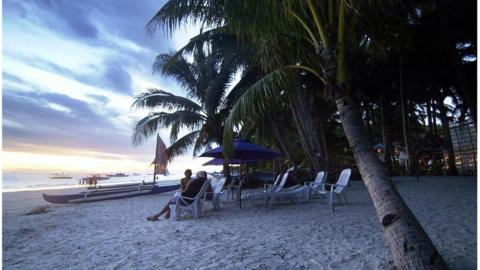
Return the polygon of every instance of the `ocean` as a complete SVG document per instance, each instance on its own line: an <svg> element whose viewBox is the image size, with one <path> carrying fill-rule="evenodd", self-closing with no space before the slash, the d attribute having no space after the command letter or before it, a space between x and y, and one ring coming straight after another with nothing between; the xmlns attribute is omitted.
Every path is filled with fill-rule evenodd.
<svg viewBox="0 0 480 270"><path fill-rule="evenodd" d="M79 181L81 178L89 176L85 174L68 174L74 178L70 179L50 179L51 174L45 173L31 173L9 172L2 172L2 191L5 192L24 191L33 190L54 189L58 189L80 187L85 187L85 185L80 185ZM153 178L153 175L147 174L142 174L136 175L130 174L126 177L112 177L109 179L97 181L97 185L121 184L126 183L138 183L143 181L147 182L151 182ZM177 182L183 177L183 174L171 174L167 176L160 175L157 180L160 184L167 184Z"/></svg>

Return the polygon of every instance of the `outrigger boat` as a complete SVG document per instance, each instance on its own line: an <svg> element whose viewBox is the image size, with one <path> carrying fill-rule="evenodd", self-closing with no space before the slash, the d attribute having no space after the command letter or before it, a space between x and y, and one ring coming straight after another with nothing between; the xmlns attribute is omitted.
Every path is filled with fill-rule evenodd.
<svg viewBox="0 0 480 270"><path fill-rule="evenodd" d="M163 186L160 186L155 183L156 178L156 174L162 174L166 175L167 171L167 160L165 150L167 148L157 133L157 143L156 156L154 162L154 173L153 182L146 183L142 181L141 183L121 184L116 185L100 186L88 188L87 190L76 194L58 195L53 195L43 194L43 198L48 202L56 204L75 203L98 201L103 200L118 199L142 195L161 193L173 191L180 188L179 184Z"/></svg>
<svg viewBox="0 0 480 270"><path fill-rule="evenodd" d="M50 195L43 193L43 198L48 202L56 204L76 203L97 201L114 199L118 199L142 195L161 193L173 191L179 189L181 185L158 186L151 183L142 183L138 184L129 184L106 186L94 188L76 194L60 195Z"/></svg>

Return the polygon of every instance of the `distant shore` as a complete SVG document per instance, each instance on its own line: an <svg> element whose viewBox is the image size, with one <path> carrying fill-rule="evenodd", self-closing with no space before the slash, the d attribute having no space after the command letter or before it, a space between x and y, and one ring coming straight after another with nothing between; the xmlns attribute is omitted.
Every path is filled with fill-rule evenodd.
<svg viewBox="0 0 480 270"><path fill-rule="evenodd" d="M223 203L221 211L212 211L209 203L204 216L197 221L187 218L177 221L162 220L157 222L147 222L145 217L159 210L173 193L142 196L118 200L102 201L82 204L52 205L42 200L41 191L3 192L3 264L6 269L91 269L152 269L156 268L201 269L284 269L391 269L392 260L384 240L381 227L366 190L362 182L354 181L348 191L349 205L338 205L335 212L330 211L326 205L317 200L297 206L290 204L275 205L271 211L259 204L245 203L242 209L238 209L238 202ZM476 177L421 177L421 181L416 183L415 178L394 178L395 182L401 194L431 238L451 269L476 269ZM48 190L49 193L79 192L77 188L65 190Z"/></svg>

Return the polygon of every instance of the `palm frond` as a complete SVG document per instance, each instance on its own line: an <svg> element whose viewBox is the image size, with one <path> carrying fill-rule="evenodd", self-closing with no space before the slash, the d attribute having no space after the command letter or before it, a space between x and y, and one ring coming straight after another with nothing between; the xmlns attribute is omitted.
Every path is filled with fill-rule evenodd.
<svg viewBox="0 0 480 270"><path fill-rule="evenodd" d="M166 35L171 35L173 31L181 26L185 23L194 23L201 22L205 27L209 28L212 26L218 26L222 24L223 18L222 14L223 10L224 1L220 0L212 0L207 3L203 0L170 0L158 11L146 25L145 30L147 36L153 36L160 27Z"/></svg>
<svg viewBox="0 0 480 270"><path fill-rule="evenodd" d="M155 109L160 108L168 110L183 110L195 112L202 112L202 107L196 103L189 99L184 97L178 96L166 91L159 89L152 88L141 94L135 97L135 100L131 107L138 108L146 108Z"/></svg>
<svg viewBox="0 0 480 270"><path fill-rule="evenodd" d="M223 143L228 154L232 150L233 144L233 127L243 121L247 121L266 112L278 96L282 95L282 91L288 91L292 88L292 84L290 80L293 74L289 68L284 67L273 71L262 78L252 85L238 100L231 110L229 115L226 120L223 135Z"/></svg>
<svg viewBox="0 0 480 270"><path fill-rule="evenodd" d="M198 76L197 71L192 64L188 62L184 55L177 55L173 53L167 54L161 54L156 57L152 69L152 73L159 73L165 76L171 77L181 85L187 92L191 96L198 98L195 94L198 82Z"/></svg>
<svg viewBox="0 0 480 270"><path fill-rule="evenodd" d="M169 161L172 161L174 157L184 154L193 144L198 136L200 131L198 130L197 130L187 134L181 138L176 141L166 149L166 151Z"/></svg>
<svg viewBox="0 0 480 270"><path fill-rule="evenodd" d="M199 135L196 140L193 149L193 155L196 156L197 156L208 143L209 134L208 133L207 129L207 125L204 125L199 131Z"/></svg>
<svg viewBox="0 0 480 270"><path fill-rule="evenodd" d="M249 67L242 72L241 78L238 82L231 90L225 98L225 102L224 108L230 109L250 86L254 84L257 80L261 78L261 72L258 68L254 67Z"/></svg>
<svg viewBox="0 0 480 270"><path fill-rule="evenodd" d="M133 145L139 145L145 139L155 134L159 128L166 128L175 124L179 125L178 129L182 128L186 128L192 130L198 129L201 125L204 120L203 116L197 113L190 111L177 111L172 113L162 112L158 112L150 113L145 117L139 121L136 125L133 130L132 141Z"/></svg>

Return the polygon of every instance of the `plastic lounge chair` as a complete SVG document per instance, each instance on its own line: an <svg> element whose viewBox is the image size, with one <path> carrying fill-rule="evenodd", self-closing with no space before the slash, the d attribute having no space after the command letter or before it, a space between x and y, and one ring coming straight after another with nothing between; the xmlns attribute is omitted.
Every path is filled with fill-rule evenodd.
<svg viewBox="0 0 480 270"><path fill-rule="evenodd" d="M283 190L283 186L284 186L286 182L290 172L293 170L293 167L289 169L282 175L282 174L278 175L278 176L275 182L271 185L266 184L262 193L256 194L251 194L243 198L253 201L254 199L258 199L265 200L265 204L267 204L273 193Z"/></svg>
<svg viewBox="0 0 480 270"><path fill-rule="evenodd" d="M282 174L279 174L276 179L273 183L274 184L266 184L264 185L264 189L263 191L264 193L271 192L274 187L280 184L280 182L282 178Z"/></svg>
<svg viewBox="0 0 480 270"><path fill-rule="evenodd" d="M298 204L299 203L309 197L309 187L305 185L297 185L286 188L284 186L287 180L289 175L293 168L290 168L283 176L281 181L279 185L274 187L268 195L266 202L271 208L278 197L279 198L286 197Z"/></svg>
<svg viewBox="0 0 480 270"><path fill-rule="evenodd" d="M327 197L329 205L332 210L334 210L332 206L334 194L338 194L337 195L339 202L341 202L341 198L342 196L346 204L348 204L347 198L345 192L346 194L346 188L348 185L351 173L351 170L352 169L348 168L343 170L342 171L336 184L323 184L324 188L322 188L324 189L318 192L321 194L325 194ZM329 191L325 188L326 186L330 186L330 190Z"/></svg>
<svg viewBox="0 0 480 270"><path fill-rule="evenodd" d="M213 192L213 195L210 200L207 195L206 201L212 202L213 206L214 209L216 210L220 209L220 200L221 196L223 193L223 188L225 184L226 180L226 177L222 177L218 182Z"/></svg>
<svg viewBox="0 0 480 270"><path fill-rule="evenodd" d="M184 211L191 213L194 219L197 219L202 213L207 189L210 184L210 180L206 179L200 190L194 198L182 196L177 200L175 207L175 219L179 219L181 215Z"/></svg>
<svg viewBox="0 0 480 270"><path fill-rule="evenodd" d="M328 173L325 171L320 171L317 175L314 181L315 182L307 182L306 185L308 185L310 190L309 193L309 198L310 198L317 194L322 193L320 194L325 194L324 191L324 185L327 178Z"/></svg>

